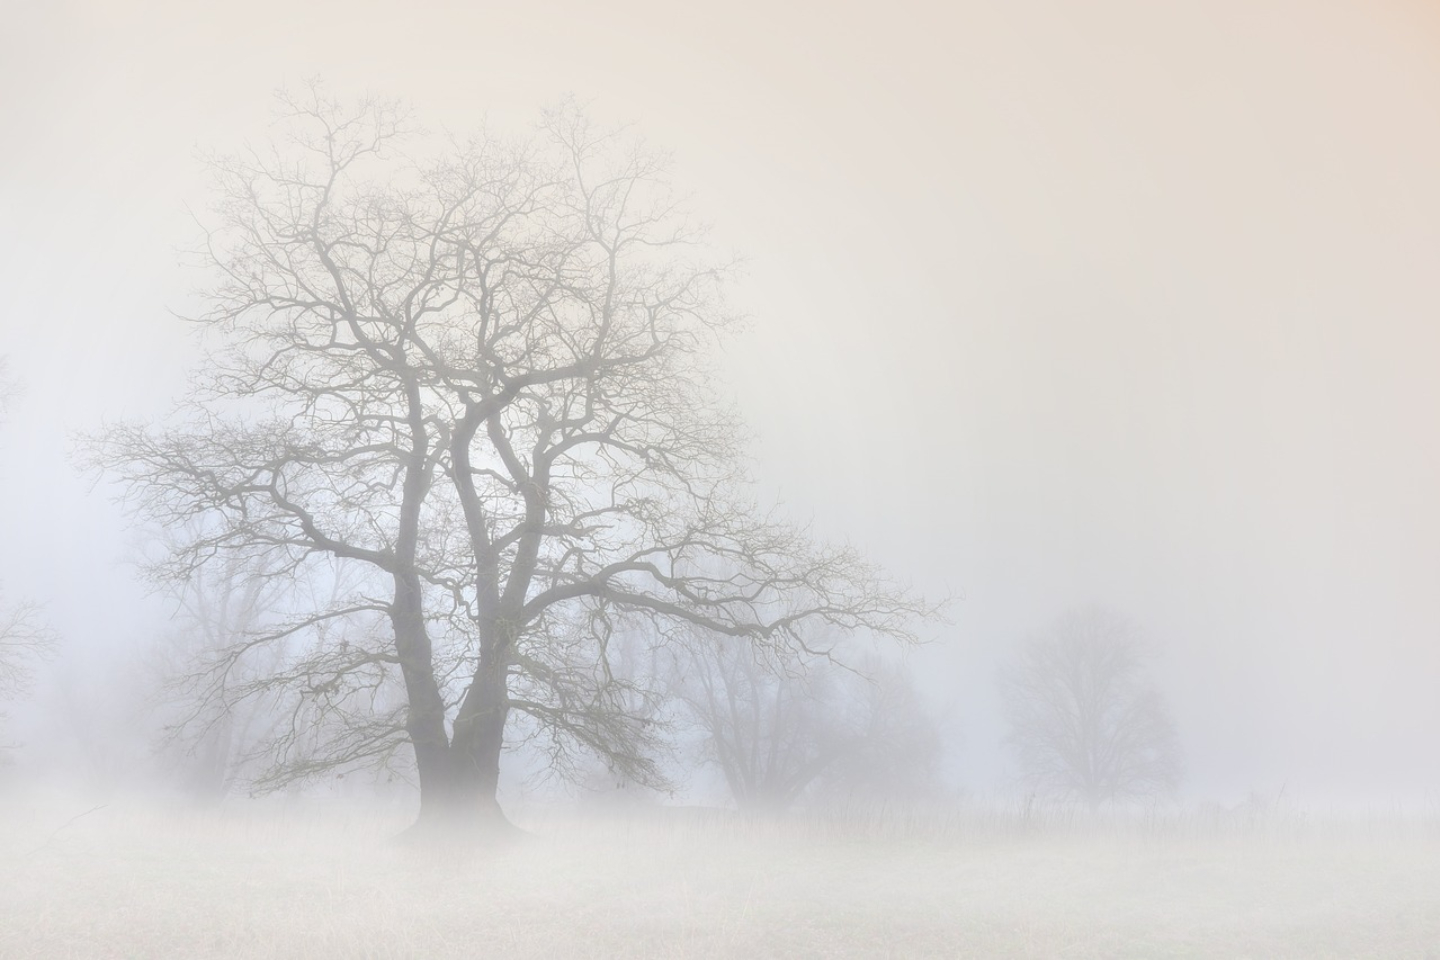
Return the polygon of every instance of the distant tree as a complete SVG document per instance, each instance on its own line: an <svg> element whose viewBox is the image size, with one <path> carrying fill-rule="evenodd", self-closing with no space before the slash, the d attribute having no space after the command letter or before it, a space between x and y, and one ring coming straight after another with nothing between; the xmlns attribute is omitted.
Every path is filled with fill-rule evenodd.
<svg viewBox="0 0 1440 960"><path fill-rule="evenodd" d="M201 258L217 277L200 327L215 335L216 349L189 396L191 413L160 430L120 425L95 439L96 462L117 472L149 518L178 529L202 519L204 533L181 546L166 572L182 580L229 554L249 557L278 573L304 579L317 563L347 566L353 592L295 615L267 633L277 643L330 622L376 621L380 630L332 633L303 667L278 670L269 679L297 694L287 728L306 729L316 708L343 720L350 734L286 767L300 777L413 749L421 796L420 820L503 821L496 795L502 749L518 735L547 740L559 756L587 750L633 781L658 780L647 726L609 667L608 635L619 620L694 627L709 637L778 651L798 647L811 626L907 639L931 606L887 581L853 552L814 543L803 531L769 520L747 501L738 424L712 390L708 356L731 319L719 298L724 269L711 262L668 191L661 160L629 139L597 131L573 108L548 114L534 140L514 144L492 136L447 145L430 160L396 107L373 101L346 108L314 90L284 100L286 134L273 149L219 161L222 202ZM403 699L369 696L398 675Z"/></svg>
<svg viewBox="0 0 1440 960"><path fill-rule="evenodd" d="M843 707L854 732L853 747L840 756L819 778L815 792L818 798L846 801L901 802L933 798L941 788L939 767L943 746L941 725L922 699L906 666L874 656L862 660L857 673L840 679L846 691Z"/></svg>
<svg viewBox="0 0 1440 960"><path fill-rule="evenodd" d="M251 782L262 782L273 769L276 755L283 755L281 723L291 705L284 701L293 692L273 681L274 675L304 658L298 645L267 641L276 623L284 619L289 594L297 587L290 579L274 577L245 556L230 554L202 568L179 590L173 630L158 642L148 661L157 689L148 694L160 718L160 752L186 791L197 800L215 802Z"/></svg>
<svg viewBox="0 0 1440 960"><path fill-rule="evenodd" d="M656 760L657 771L672 769L676 757L675 726L667 697L664 669L665 644L641 623L620 624L604 638L604 688L613 706L606 711L626 718L637 727L634 735L646 737L646 754ZM586 800L610 805L655 804L666 793L673 793L675 785L670 775L662 772L642 780L609 763L602 752L572 754L564 749L567 741L552 738L540 738L549 775L559 775L578 783Z"/></svg>
<svg viewBox="0 0 1440 960"><path fill-rule="evenodd" d="M36 605L29 603L7 604L0 593L0 721L6 717L2 707L28 694L33 684L35 668L53 655L56 641L54 633L44 622Z"/></svg>
<svg viewBox="0 0 1440 960"><path fill-rule="evenodd" d="M41 617L39 607L24 601L8 605L0 592L0 719L4 719L3 706L28 693L32 685L36 666L53 655L56 639L54 634ZM0 356L0 420L4 416L16 391L15 383L9 378L6 359Z"/></svg>
<svg viewBox="0 0 1440 960"><path fill-rule="evenodd" d="M3 418L18 391L18 387L9 372L8 358L0 355L0 418Z"/></svg>
<svg viewBox="0 0 1440 960"><path fill-rule="evenodd" d="M1182 766L1175 726L1158 690L1146 679L1144 650L1131 624L1114 613L1095 608L1070 612L1029 642L1001 676L1003 702L1010 729L1006 740L1018 763L1022 782L1038 795L1081 802L1093 810L1107 803L1168 795L1178 785Z"/></svg>
<svg viewBox="0 0 1440 960"><path fill-rule="evenodd" d="M674 649L668 689L700 733L704 759L719 769L738 809L753 812L778 812L819 791L848 798L889 798L919 792L931 785L939 744L937 729L921 708L906 675L874 658L862 662L861 670L846 669L827 657L786 652L779 656L733 641L691 643Z"/></svg>

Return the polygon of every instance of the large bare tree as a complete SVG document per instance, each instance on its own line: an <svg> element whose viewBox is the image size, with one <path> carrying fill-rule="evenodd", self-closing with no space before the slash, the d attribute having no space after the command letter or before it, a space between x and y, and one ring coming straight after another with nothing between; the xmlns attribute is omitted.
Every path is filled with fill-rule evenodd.
<svg viewBox="0 0 1440 960"><path fill-rule="evenodd" d="M201 258L217 278L199 325L212 335L213 354L189 394L187 410L162 429L120 424L95 440L97 462L118 471L138 507L171 526L205 522L162 572L182 578L228 554L260 558L272 576L308 577L318 563L344 563L363 587L235 646L232 664L260 645L329 623L383 616L387 631L343 630L273 677L302 689L305 708L343 717L348 736L293 765L296 773L390 758L403 742L414 748L423 824L456 813L500 819L495 793L508 721L518 712L554 743L591 752L635 782L660 779L649 748L651 727L627 708L634 700L608 669L607 642L618 622L647 624L659 636L681 623L707 636L780 649L804 647L814 635L861 630L906 640L930 606L886 581L851 551L815 544L802 530L769 520L748 501L736 420L710 387L709 353L731 322L719 295L723 275L669 193L661 160L626 137L595 130L571 107L547 115L535 137L511 142L489 134L433 150L395 106L371 101L349 109L313 90L285 100L284 134L270 149L216 162L221 199ZM367 698L398 672L405 698L395 710L366 709Z"/></svg>
<svg viewBox="0 0 1440 960"><path fill-rule="evenodd" d="M1087 608L1065 614L1048 630L1032 638L1000 679L1010 731L1007 740L1019 764L1022 781L1031 789L1050 798L1082 802L1093 811L1106 803L1163 796L1176 789L1181 771L1181 756L1175 726L1158 690L1146 677L1144 649L1129 621L1102 608Z"/></svg>

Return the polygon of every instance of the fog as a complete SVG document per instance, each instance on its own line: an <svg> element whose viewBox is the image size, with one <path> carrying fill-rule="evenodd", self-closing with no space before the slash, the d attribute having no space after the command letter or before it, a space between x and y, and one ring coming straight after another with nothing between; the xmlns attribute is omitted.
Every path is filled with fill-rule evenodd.
<svg viewBox="0 0 1440 960"><path fill-rule="evenodd" d="M1030 644L1075 610L1102 609L1122 616L1145 648L1144 673L1173 721L1184 773L1151 813L1238 872L1228 819L1208 848L1204 814L1254 801L1291 819L1262 825L1268 844L1308 817L1395 815L1398 830L1431 823L1440 786L1440 514L1439 406L1440 104L1440 15L1419 0L1134 3L759 4L690 10L662 4L253 3L222 8L163 2L7 4L0 42L0 353L19 388L0 424L0 605L32 600L57 641L27 696L6 705L7 788L36 817L5 849L39 848L68 815L103 806L124 830L165 832L152 813L116 814L125 795L175 800L182 792L157 756L155 703L133 696L157 669L155 649L188 627L174 600L142 577L157 534L125 512L114 474L84 467L76 438L171 415L202 355L190 324L209 276L185 264L216 197L204 160L273 138L274 90L318 79L341 101L369 93L406 100L430 134L528 130L542 111L573 97L598 124L621 125L670 158L669 178L721 253L744 264L726 296L747 322L722 342L714 389L743 419L757 497L822 541L847 545L944 609L918 625L919 647L879 649L911 683L937 738L917 836L1007 838L986 812L1029 809L999 679ZM545 778L545 756L520 749L503 760L501 801L531 833L568 837L570 809L594 791ZM1107 890L1127 890L1120 848L1140 842L1122 817L1092 836L1055 812L1053 862L1118 863ZM727 808L737 804L693 727L672 770L669 802ZM356 836L399 832L416 803L403 778L374 791ZM991 941L990 955L1051 955L1069 922L1046 915L1030 941ZM687 914L696 954L756 949L744 927L729 942L703 940L711 913ZM1276 878L1277 916L1304 930L1306 897ZM947 953L944 930L919 924L909 952ZM318 803L358 795L330 780L293 791ZM270 808L235 789L225 817L271 816ZM1375 862L1433 892L1433 877L1384 853ZM1219 880L1170 921L1201 926ZM239 849L262 822L223 828L216 849ZM623 955L623 923L597 955ZM666 940L635 952L689 956ZM594 842L625 846L626 825Z"/></svg>

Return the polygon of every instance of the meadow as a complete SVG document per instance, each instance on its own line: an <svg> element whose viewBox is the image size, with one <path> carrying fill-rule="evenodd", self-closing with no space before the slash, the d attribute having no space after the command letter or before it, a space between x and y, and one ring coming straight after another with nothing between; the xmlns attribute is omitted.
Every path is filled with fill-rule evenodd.
<svg viewBox="0 0 1440 960"><path fill-rule="evenodd" d="M1241 815L1177 810L1090 819L1071 812L993 808L849 809L759 821L706 811L639 810L582 815L560 807L517 810L525 835L495 846L405 845L393 839L407 823L405 810L329 804L238 804L209 812L126 802L90 805L53 800L8 803L0 829L0 958L332 958L807 957L1148 958L1159 957L1440 958L1440 817L1399 814L1324 818L1292 811Z"/></svg>

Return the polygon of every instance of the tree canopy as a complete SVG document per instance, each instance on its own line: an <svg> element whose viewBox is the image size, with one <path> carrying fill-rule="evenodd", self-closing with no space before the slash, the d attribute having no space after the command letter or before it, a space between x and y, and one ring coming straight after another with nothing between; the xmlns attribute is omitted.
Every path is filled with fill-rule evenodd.
<svg viewBox="0 0 1440 960"><path fill-rule="evenodd" d="M200 258L212 280L198 325L210 336L212 352L177 417L163 425L117 424L92 441L97 462L117 472L141 512L173 529L192 531L156 573L181 580L228 556L246 556L275 578L333 577L336 563L360 586L231 645L213 660L213 697L236 695L223 678L261 648L306 637L268 681L291 690L295 720L342 717L337 734L323 743L280 736L271 781L351 763L388 761L404 743L414 747L425 821L429 814L494 807L500 750L519 731L547 742L559 763L576 751L593 753L638 782L663 778L652 759L650 725L633 713L634 693L608 669L607 642L619 624L641 625L658 644L695 635L804 651L824 637L864 631L908 642L933 607L879 573L852 549L830 547L757 508L749 494L739 422L714 387L709 356L735 320L722 300L728 269L714 259L668 184L663 159L625 134L598 130L572 105L545 114L534 138L510 140L489 133L435 149L397 105L376 101L344 106L315 89L283 98L282 134L271 147L214 162L220 198Z"/></svg>

